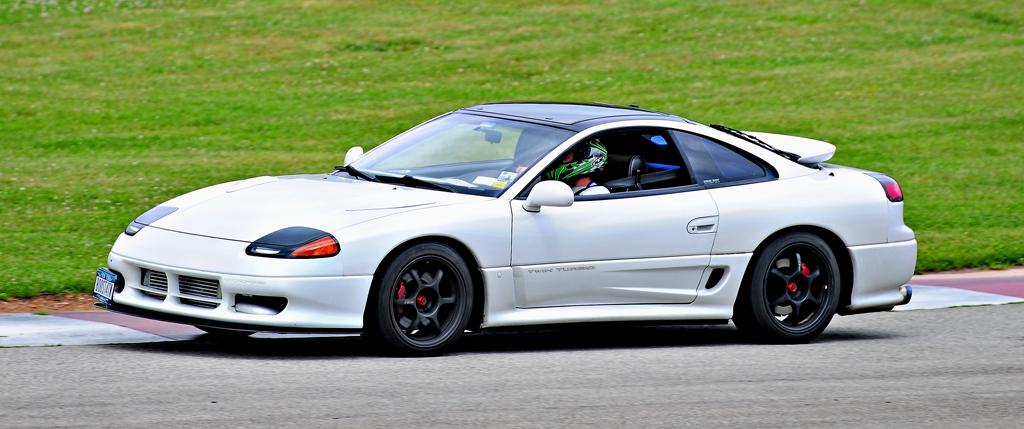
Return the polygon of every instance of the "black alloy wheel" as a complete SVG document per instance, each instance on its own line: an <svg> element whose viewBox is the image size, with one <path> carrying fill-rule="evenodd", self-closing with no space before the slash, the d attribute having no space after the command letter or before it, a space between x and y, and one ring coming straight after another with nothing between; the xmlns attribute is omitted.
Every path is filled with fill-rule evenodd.
<svg viewBox="0 0 1024 429"><path fill-rule="evenodd" d="M819 336L834 316L840 298L840 288L837 260L830 247L820 237L807 233L794 233L780 237L771 243L756 257L749 283L741 290L734 313L734 322L741 330L754 335L759 339L771 342L792 343L807 342Z"/></svg>
<svg viewBox="0 0 1024 429"><path fill-rule="evenodd" d="M459 254L449 246L437 243L425 243L416 245L404 251L392 260L376 288L376 301L372 312L368 312L366 334L392 352L409 355L426 355L438 353L459 339L466 328L470 317L473 300L473 291L469 269Z"/></svg>

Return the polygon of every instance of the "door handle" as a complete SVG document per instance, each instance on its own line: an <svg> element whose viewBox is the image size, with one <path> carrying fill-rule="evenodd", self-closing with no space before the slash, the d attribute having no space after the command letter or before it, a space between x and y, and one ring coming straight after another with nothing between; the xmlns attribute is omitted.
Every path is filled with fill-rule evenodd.
<svg viewBox="0 0 1024 429"><path fill-rule="evenodd" d="M710 217L705 217L694 219L688 223L687 228L688 233L693 234L698 234L715 233L717 230L717 216L712 216Z"/></svg>

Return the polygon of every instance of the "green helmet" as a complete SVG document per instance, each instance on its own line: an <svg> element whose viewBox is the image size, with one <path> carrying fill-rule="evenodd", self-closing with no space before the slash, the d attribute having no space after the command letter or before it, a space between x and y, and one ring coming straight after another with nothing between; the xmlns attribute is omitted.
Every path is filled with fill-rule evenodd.
<svg viewBox="0 0 1024 429"><path fill-rule="evenodd" d="M578 146L572 150L573 157L572 161L562 163L547 173L545 177L551 180L564 180L582 176L599 172L605 167L608 157L607 150L600 141L595 139L587 144Z"/></svg>

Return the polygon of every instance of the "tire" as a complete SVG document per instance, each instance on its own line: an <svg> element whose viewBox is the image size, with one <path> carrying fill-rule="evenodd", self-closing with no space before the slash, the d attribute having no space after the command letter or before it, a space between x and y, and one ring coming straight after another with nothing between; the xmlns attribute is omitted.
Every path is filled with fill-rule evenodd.
<svg viewBox="0 0 1024 429"><path fill-rule="evenodd" d="M805 343L817 338L829 324L837 309L841 293L839 267L836 257L826 242L818 236L808 233L799 232L784 235L771 242L757 255L751 270L746 276L749 280L740 291L734 310L734 322L739 329L756 340L773 343Z"/></svg>
<svg viewBox="0 0 1024 429"><path fill-rule="evenodd" d="M254 331L247 331L218 328L202 326L194 326L198 329L205 332L207 337L208 336L221 339L238 339L245 338L255 333Z"/></svg>
<svg viewBox="0 0 1024 429"><path fill-rule="evenodd" d="M412 356L436 355L441 353L460 339L471 317L473 298L472 276L467 265L459 253L449 246L438 243L421 243L406 249L388 262L371 296L364 319L364 335L389 354Z"/></svg>

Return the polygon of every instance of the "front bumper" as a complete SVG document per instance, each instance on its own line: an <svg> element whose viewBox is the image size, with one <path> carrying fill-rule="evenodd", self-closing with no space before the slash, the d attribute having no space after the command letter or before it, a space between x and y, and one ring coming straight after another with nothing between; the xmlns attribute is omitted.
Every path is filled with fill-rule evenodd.
<svg viewBox="0 0 1024 429"><path fill-rule="evenodd" d="M155 319L187 324L244 330L278 332L345 332L362 329L363 315L373 276L341 276L287 277L251 276L190 269L148 262L112 252L108 260L108 266L124 278L124 288L114 294L109 310ZM250 296L287 298L287 304L278 314L255 314L237 311L236 300ZM186 288L179 288L181 277L204 279L209 284L217 283L217 297L197 296ZM166 276L166 289L156 289L143 285L144 270L162 273Z"/></svg>

